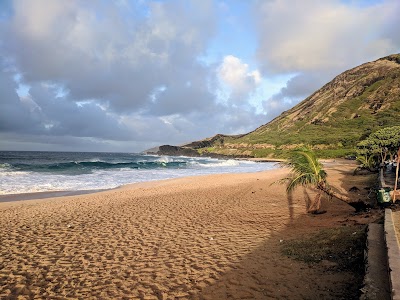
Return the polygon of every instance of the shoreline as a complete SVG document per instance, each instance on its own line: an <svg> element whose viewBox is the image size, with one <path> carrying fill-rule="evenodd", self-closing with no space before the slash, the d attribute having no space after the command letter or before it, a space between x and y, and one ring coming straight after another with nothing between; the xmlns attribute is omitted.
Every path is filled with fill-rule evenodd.
<svg viewBox="0 0 400 300"><path fill-rule="evenodd" d="M276 167L278 168L254 172L222 173L216 173L195 175L191 175L180 177L169 178L152 180L135 182L128 183L118 186L111 188L104 188L85 190L70 190L48 191L33 192L19 193L6 194L0 195L0 203L6 202L10 202L30 200L36 200L52 198L58 198L62 197L82 195L89 194L93 194L106 191L118 189L122 189L127 186L132 186L144 184L162 182L171 180L182 179L193 177L198 177L218 175L229 174L253 174L271 171L272 170L280 169L280 167ZM265 162L279 162L275 160L265 160L263 161L253 161L256 162L262 163ZM246 161L248 159L242 159Z"/></svg>
<svg viewBox="0 0 400 300"><path fill-rule="evenodd" d="M107 172L100 173L98 178L96 174L97 168L87 174L75 174L81 176L74 179L74 176L59 179L56 172L51 172L44 174L50 178L46 178L41 173L36 176L34 172L29 172L20 179L11 173L10 178L6 178L0 194L0 202L8 202L37 199L41 199L92 193L118 188L125 185L192 176L201 176L213 174L250 172L258 172L278 167L271 162L265 168L261 162L254 162L254 165L247 166L244 161L231 163L225 163L226 159L221 162L207 161L204 165L199 163L200 167L191 167L190 161L183 160L188 166L181 169L180 167L162 168L156 168L152 172L152 168L134 169L124 168L122 171L117 169L110 169L110 174ZM207 164L211 164L212 168L208 168Z"/></svg>
<svg viewBox="0 0 400 300"><path fill-rule="evenodd" d="M42 200L52 198L60 198L74 196L87 195L98 194L98 193L116 190L120 190L133 189L143 187L147 187L166 184L171 181L177 181L195 178L218 176L229 175L236 175L257 174L267 172L272 172L276 170L283 169L281 168L276 168L262 171L254 172L232 173L216 173L212 174L192 175L180 177L153 180L137 182L127 183L113 188L103 189L80 190L70 191L54 191L32 192L26 193L8 194L0 195L0 203L14 202L34 200Z"/></svg>
<svg viewBox="0 0 400 300"><path fill-rule="evenodd" d="M30 200L37 200L51 198L65 197L69 196L82 195L96 193L108 190L113 190L111 189L95 189L93 190L87 190L65 191L52 191L34 192L26 193L8 194L0 195L0 203L7 202L12 202Z"/></svg>

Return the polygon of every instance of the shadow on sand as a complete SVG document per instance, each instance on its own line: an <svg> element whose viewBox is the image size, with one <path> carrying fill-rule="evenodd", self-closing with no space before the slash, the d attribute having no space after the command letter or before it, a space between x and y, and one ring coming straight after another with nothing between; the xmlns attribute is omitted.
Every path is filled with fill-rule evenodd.
<svg viewBox="0 0 400 300"><path fill-rule="evenodd" d="M343 202L336 199L322 198L322 208L328 211L322 215L302 215L295 217L293 208L295 204L292 194L287 197L288 212L290 220L286 227L282 230L275 232L264 240L256 249L244 257L239 263L232 266L229 272L223 273L217 278L211 279L210 285L204 288L201 293L194 295L194 298L203 299L359 299L364 275L352 270L345 270L338 268L334 260L323 260L318 263L310 264L289 258L282 253L282 243L287 240L300 239L312 236L322 229L347 226L357 228L380 218L381 214L378 210L356 214L353 208ZM346 192L353 186L359 186L359 193L353 195L349 192L346 194L350 197L369 201L366 186L374 183L375 178L371 177L350 176L349 171L339 167L328 170L339 174L347 181L341 180L339 187ZM314 195L304 192L305 201L309 202ZM383 299L389 295L382 295Z"/></svg>

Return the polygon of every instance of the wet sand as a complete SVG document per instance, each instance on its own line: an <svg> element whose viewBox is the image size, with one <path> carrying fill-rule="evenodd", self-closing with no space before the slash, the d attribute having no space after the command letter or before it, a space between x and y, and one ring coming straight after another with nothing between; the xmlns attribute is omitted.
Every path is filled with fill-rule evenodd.
<svg viewBox="0 0 400 300"><path fill-rule="evenodd" d="M89 190L67 191L54 191L42 192L26 193L12 194L0 195L0 202L11 202L15 201L43 199L48 198L61 197L78 195L94 193L102 191L104 191L104 189L102 190Z"/></svg>
<svg viewBox="0 0 400 300"><path fill-rule="evenodd" d="M361 223L358 219L353 222L351 215L353 209L345 204L333 200L325 203L328 213L317 216L306 215L303 193L301 189L288 199L283 185L271 183L288 175L286 169L280 169L252 174L230 174L193 177L132 185L99 193L35 200L0 203L0 299L92 299L323 299L334 299L338 294L337 290L346 289L352 274L332 274L323 269L284 257L280 250L281 241L320 229L350 223ZM354 183L361 187L363 181L349 175L353 166L332 163L328 168L330 182L346 192Z"/></svg>

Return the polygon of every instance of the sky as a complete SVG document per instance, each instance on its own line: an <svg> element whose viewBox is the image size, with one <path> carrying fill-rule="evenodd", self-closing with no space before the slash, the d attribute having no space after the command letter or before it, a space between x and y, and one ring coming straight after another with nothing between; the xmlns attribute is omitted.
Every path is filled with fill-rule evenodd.
<svg viewBox="0 0 400 300"><path fill-rule="evenodd" d="M247 133L270 121L284 111L294 106L342 72L358 65L388 55L400 52L400 1L396 0L212 0L173 0L169 1L121 0L0 0L0 150L80 151L138 152L164 144L179 145L219 134L236 134Z"/></svg>

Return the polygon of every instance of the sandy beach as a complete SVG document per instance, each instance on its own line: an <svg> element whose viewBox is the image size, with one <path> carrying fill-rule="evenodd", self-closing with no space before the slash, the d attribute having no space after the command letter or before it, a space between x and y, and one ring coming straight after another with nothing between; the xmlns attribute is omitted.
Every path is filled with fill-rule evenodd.
<svg viewBox="0 0 400 300"><path fill-rule="evenodd" d="M211 175L137 184L98 193L45 199L0 203L0 299L334 299L340 297L340 292L350 288L353 274L346 272L329 272L329 264L312 265L286 257L281 251L281 242L326 228L364 224L371 221L370 217L354 215L351 207L335 200L324 201L325 215L306 215L304 195L301 189L288 199L283 185L271 183L288 175L286 169L279 169L260 173ZM353 198L368 197L365 188L367 177L350 175L355 165L332 162L326 164L330 182ZM352 194L347 190L356 185L360 191Z"/></svg>

